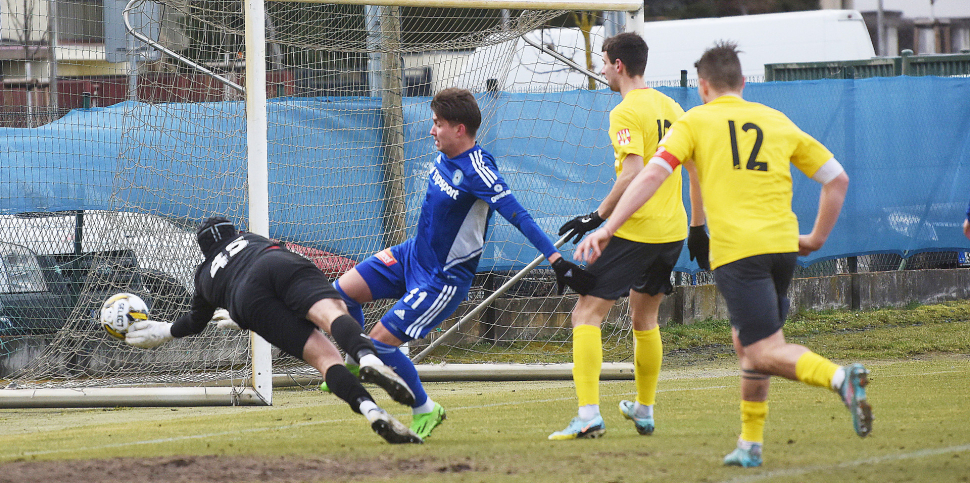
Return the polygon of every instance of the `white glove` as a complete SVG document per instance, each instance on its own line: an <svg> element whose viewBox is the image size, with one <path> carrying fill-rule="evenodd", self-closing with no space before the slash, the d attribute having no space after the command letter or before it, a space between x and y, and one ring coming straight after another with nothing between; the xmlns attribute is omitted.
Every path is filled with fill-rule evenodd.
<svg viewBox="0 0 970 483"><path fill-rule="evenodd" d="M147 320L134 323L130 326L125 338L125 342L132 346L147 349L155 348L174 338L171 333L172 323Z"/></svg>
<svg viewBox="0 0 970 483"><path fill-rule="evenodd" d="M217 309L209 323L215 322L217 328L220 329L243 330L230 316L226 309Z"/></svg>

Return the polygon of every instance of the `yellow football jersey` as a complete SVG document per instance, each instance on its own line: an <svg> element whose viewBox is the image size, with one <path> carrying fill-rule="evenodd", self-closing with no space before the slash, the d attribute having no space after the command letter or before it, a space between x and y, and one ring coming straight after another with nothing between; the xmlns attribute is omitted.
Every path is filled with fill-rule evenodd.
<svg viewBox="0 0 970 483"><path fill-rule="evenodd" d="M696 166L710 233L710 259L712 268L755 255L798 251L798 221L791 207L792 195L791 164L810 177L833 156L827 148L800 129L781 112L758 103L748 102L737 96L727 95L691 109L675 123L660 144L658 155L673 166L691 158Z"/></svg>
<svg viewBox="0 0 970 483"><path fill-rule="evenodd" d="M674 122L684 114L683 109L671 98L651 88L631 90L611 112L609 132L615 153L615 171L618 178L622 172L625 158L631 154L640 155L647 163L656 150L659 141ZM637 211L616 231L615 235L628 240L644 243L667 243L685 239L687 235L687 217L682 198L682 183L681 172L679 168L661 186L655 195Z"/></svg>

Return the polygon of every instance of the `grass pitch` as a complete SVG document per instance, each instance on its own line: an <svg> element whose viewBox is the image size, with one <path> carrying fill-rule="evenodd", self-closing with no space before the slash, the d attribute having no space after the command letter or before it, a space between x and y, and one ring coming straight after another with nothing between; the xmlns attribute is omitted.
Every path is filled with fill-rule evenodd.
<svg viewBox="0 0 970 483"><path fill-rule="evenodd" d="M697 359L675 341L690 327L663 334L667 349L677 352L662 371L657 406L657 432L640 437L615 407L619 401L634 398L633 381L603 381L600 400L608 434L597 440L547 441L547 435L565 426L577 409L571 382L428 383L428 393L446 408L449 418L423 445L391 446L372 433L365 421L332 395L306 390L277 390L273 407L64 409L0 410L0 482L59 481L273 482L374 481L515 481L542 482L757 481L807 482L856 481L970 481L970 378L970 303L958 303L887 311L800 314L785 328L792 338L839 362L863 360L871 372L868 392L876 417L872 436L859 439L852 430L850 416L833 392L777 378L773 378L766 431L764 466L752 469L722 467L721 458L732 449L740 429L738 376L733 357L723 354L711 357L710 343ZM718 323L700 324L689 340L724 337ZM407 423L410 415L374 389L379 402Z"/></svg>

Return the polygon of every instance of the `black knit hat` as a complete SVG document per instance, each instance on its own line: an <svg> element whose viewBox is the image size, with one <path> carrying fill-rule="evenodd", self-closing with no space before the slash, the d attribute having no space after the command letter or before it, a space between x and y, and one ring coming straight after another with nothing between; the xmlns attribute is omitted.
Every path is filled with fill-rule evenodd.
<svg viewBox="0 0 970 483"><path fill-rule="evenodd" d="M236 235L237 231L234 225L227 218L219 216L214 216L203 221L199 226L196 232L198 243L204 255L208 256L210 250L216 245Z"/></svg>

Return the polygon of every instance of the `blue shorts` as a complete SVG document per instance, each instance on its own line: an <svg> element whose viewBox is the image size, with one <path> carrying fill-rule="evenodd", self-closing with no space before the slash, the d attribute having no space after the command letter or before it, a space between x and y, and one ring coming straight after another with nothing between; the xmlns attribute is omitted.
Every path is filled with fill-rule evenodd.
<svg viewBox="0 0 970 483"><path fill-rule="evenodd" d="M397 302L381 319L381 323L396 337L403 342L422 338L453 314L470 290L472 280L443 275L439 270L431 274L419 267L410 255L413 243L409 241L382 251L358 264L355 268L369 287L373 300L399 298Z"/></svg>

